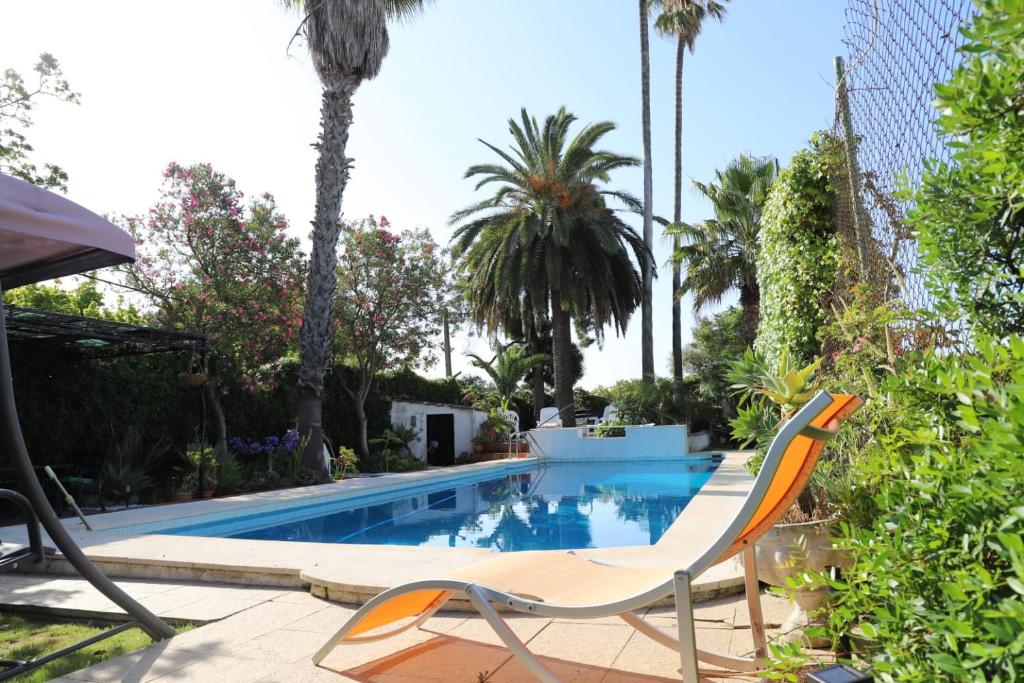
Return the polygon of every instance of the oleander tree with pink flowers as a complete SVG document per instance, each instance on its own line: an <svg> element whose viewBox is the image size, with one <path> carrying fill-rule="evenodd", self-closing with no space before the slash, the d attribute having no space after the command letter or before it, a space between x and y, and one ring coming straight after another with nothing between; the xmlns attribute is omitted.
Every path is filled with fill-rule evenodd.
<svg viewBox="0 0 1024 683"><path fill-rule="evenodd" d="M438 247L426 230L393 232L387 219L371 217L362 221L345 223L342 230L338 269L338 288L334 303L334 355L336 362L346 363L356 369L357 382L341 385L352 404L359 428L358 448L362 456L368 456L367 420L364 405L378 373L389 370L428 365L435 361L434 351L443 323L440 303L445 286L445 263Z"/></svg>
<svg viewBox="0 0 1024 683"><path fill-rule="evenodd" d="M137 260L123 269L127 283L145 295L159 324L167 328L193 331L205 335L218 363L218 374L232 374L248 389L274 384L273 376L261 370L293 348L300 324L305 264L298 239L287 236L288 224L269 193L254 197L247 202L233 180L206 164L183 166L172 162L166 169L160 198L145 215L123 218L123 223L137 240ZM216 399L215 386L208 381L208 395Z"/></svg>

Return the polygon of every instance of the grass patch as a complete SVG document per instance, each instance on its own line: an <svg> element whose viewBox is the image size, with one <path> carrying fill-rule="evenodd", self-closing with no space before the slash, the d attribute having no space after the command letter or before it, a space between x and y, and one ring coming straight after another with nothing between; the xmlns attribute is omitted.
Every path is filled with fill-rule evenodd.
<svg viewBox="0 0 1024 683"><path fill-rule="evenodd" d="M93 621L73 621L34 616L24 616L13 614L2 614L0 618L0 659L30 660L70 645L111 628L111 624ZM65 656L11 680L20 683L40 683L147 646L153 641L141 629L131 629ZM194 627L180 626L175 629L180 633Z"/></svg>

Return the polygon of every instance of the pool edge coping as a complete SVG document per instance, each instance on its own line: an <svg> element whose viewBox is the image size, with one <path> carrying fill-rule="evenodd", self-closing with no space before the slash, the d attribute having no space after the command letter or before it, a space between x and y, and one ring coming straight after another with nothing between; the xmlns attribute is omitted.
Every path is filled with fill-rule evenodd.
<svg viewBox="0 0 1024 683"><path fill-rule="evenodd" d="M315 595L319 591L329 598L331 593L343 595L345 602L360 602L403 580L395 565L414 565L416 576L442 573L476 562L492 553L482 548L432 548L421 546L378 546L254 540L117 532L126 525L103 526L92 533L84 530L76 520L62 520L89 557L113 575L128 578L167 578L176 576L217 583L303 587L307 585ZM725 451L722 463L655 545L580 549L579 554L629 564L630 560L655 551L672 551L668 543L663 543L680 522L708 509L708 499L723 483L716 480L743 472L751 483L753 479L742 467L750 453ZM701 577L695 586L709 597L742 585L742 571L735 562L729 568L720 565ZM492 460L473 470L500 470L536 459ZM253 495L196 502L193 506L242 499L233 509L244 509ZM55 573L68 573L60 558L49 561L45 570ZM312 499L336 493L313 496L296 495L296 489L264 493L288 493L287 500ZM4 527L0 531L4 538L17 538L24 527ZM431 479L451 474L450 469L430 470ZM139 512L123 510L93 517L111 517ZM735 482L725 482L727 488L737 486ZM352 572L354 563L364 566ZM177 505L153 506L168 509ZM405 477L415 472L390 476ZM364 580L368 573L374 580Z"/></svg>

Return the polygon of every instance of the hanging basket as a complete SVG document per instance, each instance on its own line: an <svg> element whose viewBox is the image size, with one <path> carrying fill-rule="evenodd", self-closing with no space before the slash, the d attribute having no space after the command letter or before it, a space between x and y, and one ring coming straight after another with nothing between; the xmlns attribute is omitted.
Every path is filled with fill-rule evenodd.
<svg viewBox="0 0 1024 683"><path fill-rule="evenodd" d="M197 388L202 386L207 380L207 373L186 373L182 375L183 384L187 387L192 388Z"/></svg>

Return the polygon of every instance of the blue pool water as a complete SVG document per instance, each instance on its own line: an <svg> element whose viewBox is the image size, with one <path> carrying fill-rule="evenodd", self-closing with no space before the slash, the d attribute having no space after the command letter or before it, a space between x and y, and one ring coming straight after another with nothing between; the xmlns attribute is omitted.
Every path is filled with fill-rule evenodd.
<svg viewBox="0 0 1024 683"><path fill-rule="evenodd" d="M428 487L374 495L368 499L334 498L328 501L162 530L158 533L236 538L338 543L489 548L498 552L527 550L646 545L655 543L715 470L716 460L679 462L560 463L490 474L486 479L437 482Z"/></svg>

